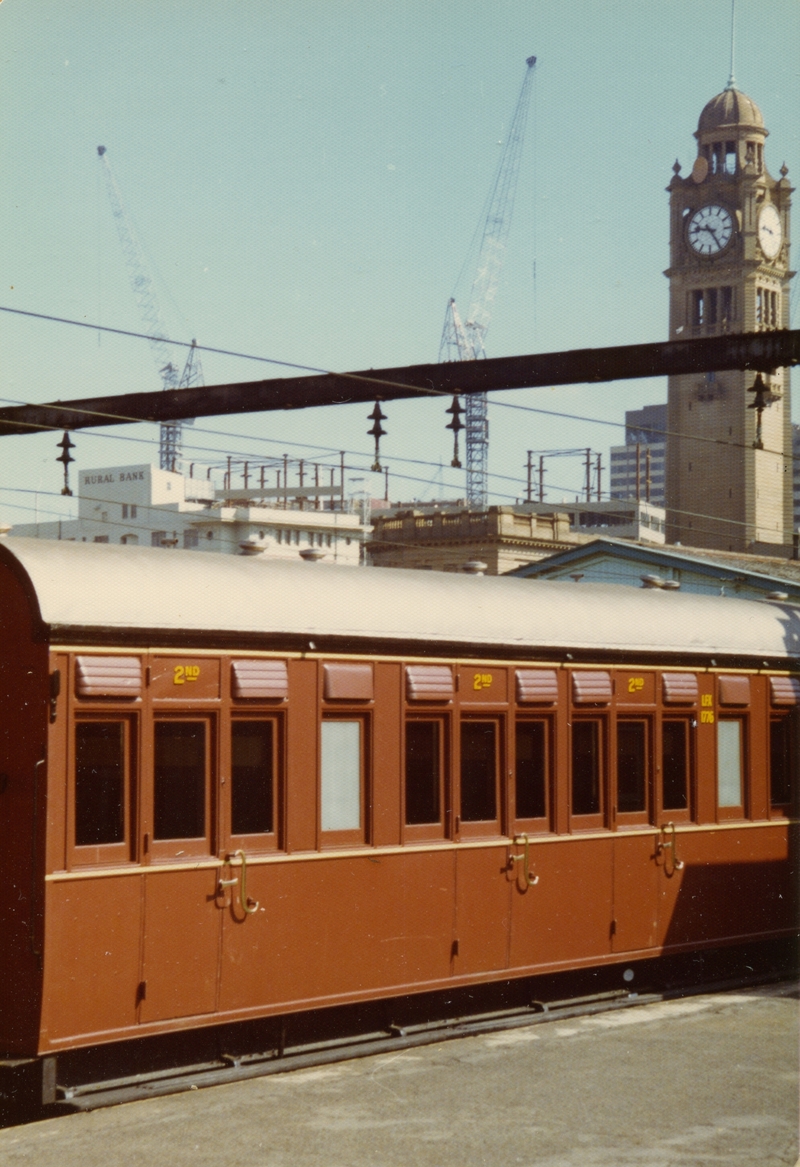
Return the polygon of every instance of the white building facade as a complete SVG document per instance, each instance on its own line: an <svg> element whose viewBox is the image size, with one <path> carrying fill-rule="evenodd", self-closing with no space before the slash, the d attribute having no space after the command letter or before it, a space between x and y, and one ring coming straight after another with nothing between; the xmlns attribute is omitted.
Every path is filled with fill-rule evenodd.
<svg viewBox="0 0 800 1167"><path fill-rule="evenodd" d="M148 464L83 470L79 473L78 518L13 526L9 535L78 541L173 547L231 554L265 554L273 558L294 558L305 552L325 563L359 564L368 530L357 511L333 496L314 500L285 491L282 498L257 498L259 491L218 490L210 480L192 478Z"/></svg>

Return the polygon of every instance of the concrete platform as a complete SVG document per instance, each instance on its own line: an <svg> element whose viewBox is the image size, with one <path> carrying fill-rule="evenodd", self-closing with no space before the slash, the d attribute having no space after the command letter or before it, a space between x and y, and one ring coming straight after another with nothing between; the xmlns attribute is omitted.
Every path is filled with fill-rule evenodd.
<svg viewBox="0 0 800 1167"><path fill-rule="evenodd" d="M796 986L786 985L689 998L568 1021L531 1026L121 1106L0 1131L0 1163L5 1167L127 1167L142 1164L175 1167L323 1167L517 1167L794 1167L798 1160L798 1019Z"/></svg>

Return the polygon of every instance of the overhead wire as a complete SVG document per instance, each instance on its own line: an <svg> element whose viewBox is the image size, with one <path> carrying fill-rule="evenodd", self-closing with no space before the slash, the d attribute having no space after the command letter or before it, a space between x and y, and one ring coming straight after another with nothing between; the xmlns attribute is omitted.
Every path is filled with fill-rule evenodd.
<svg viewBox="0 0 800 1167"><path fill-rule="evenodd" d="M272 364L303 371L370 382L384 387L388 384L385 379L371 377L367 374L333 373L327 369L204 345L195 345L201 351ZM499 401L495 398L490 401L491 408L503 408L590 424L625 428L625 423L590 417L511 402ZM0 306L0 311L55 322L146 340L152 339L148 334L98 325L59 316ZM708 438L698 435L662 430L664 437L673 436L716 446L724 445L733 449L748 449L748 443L726 439ZM106 411L75 409L89 415L114 421L140 425L143 419ZM423 396L451 397L449 392L406 385L402 381L389 384L411 389ZM91 436L154 444L156 439L143 439L130 436L105 433ZM238 438L243 435L198 426L194 432L224 437ZM188 449L201 453L230 454L230 448L223 450L201 446L197 443L188 443ZM522 486L522 477L491 473L490 478L495 481L511 482ZM44 427L40 424L17 422L21 429L61 431L61 426ZM411 459L400 456L393 462L434 466L440 465L430 460ZM314 449L311 444L288 442L277 439L260 438L256 440ZM777 449L765 451L789 461L797 461L799 455L785 454ZM165 337L165 343L192 348L192 342L174 341ZM65 403L42 403L37 408L63 408ZM8 404L27 405L32 403L3 398ZM550 483L547 490L563 490L567 488ZM368 457L364 452L345 451L352 456ZM338 453L330 447L319 447L330 450L330 457ZM394 477L413 479L394 472ZM700 516L713 520L712 515Z"/></svg>

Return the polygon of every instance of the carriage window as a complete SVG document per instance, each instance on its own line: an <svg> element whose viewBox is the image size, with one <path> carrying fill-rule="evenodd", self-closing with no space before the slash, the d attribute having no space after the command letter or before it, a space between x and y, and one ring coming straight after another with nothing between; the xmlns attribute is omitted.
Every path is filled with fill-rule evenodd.
<svg viewBox="0 0 800 1167"><path fill-rule="evenodd" d="M601 724L598 720L574 721L572 727L572 811L573 815L599 814L601 810L601 784L602 772L601 741Z"/></svg>
<svg viewBox="0 0 800 1167"><path fill-rule="evenodd" d="M645 721L628 721L620 720L617 725L617 809L619 813L642 812L646 810L647 801L647 727Z"/></svg>
<svg viewBox="0 0 800 1167"><path fill-rule="evenodd" d="M274 831L274 797L275 777L274 770L275 726L273 721L240 720L231 722L231 832L235 835L266 834Z"/></svg>
<svg viewBox="0 0 800 1167"><path fill-rule="evenodd" d="M206 723L201 721L161 721L155 723L154 790L154 836L155 840L201 838L206 832Z"/></svg>
<svg viewBox="0 0 800 1167"><path fill-rule="evenodd" d="M362 822L362 720L330 720L322 721L321 732L321 827L323 831L345 831L360 830Z"/></svg>
<svg viewBox="0 0 800 1167"><path fill-rule="evenodd" d="M441 817L441 729L439 720L421 721L412 720L406 723L405 762L405 821L407 825L440 823Z"/></svg>
<svg viewBox="0 0 800 1167"><path fill-rule="evenodd" d="M463 721L461 727L461 821L466 822L484 822L497 819L497 726L495 722L483 721Z"/></svg>
<svg viewBox="0 0 800 1167"><path fill-rule="evenodd" d="M515 788L515 811L517 819L544 818L548 815L547 801L548 779L548 723L544 720L531 721L518 721L515 729L516 759Z"/></svg>
<svg viewBox="0 0 800 1167"><path fill-rule="evenodd" d="M688 721L670 721L664 720L662 727L662 807L666 810L686 809L688 805L689 771L688 766Z"/></svg>
<svg viewBox="0 0 800 1167"><path fill-rule="evenodd" d="M786 717L773 719L770 723L770 803L772 807L787 806L791 801L791 755L790 720Z"/></svg>
<svg viewBox="0 0 800 1167"><path fill-rule="evenodd" d="M719 720L717 727L718 759L718 807L723 808L737 808L743 806L742 757L743 750L742 731L742 721L737 719Z"/></svg>
<svg viewBox="0 0 800 1167"><path fill-rule="evenodd" d="M75 753L75 846L94 846L122 843L125 838L125 814L126 792L125 769L125 723L120 721L98 722L77 722Z"/></svg>

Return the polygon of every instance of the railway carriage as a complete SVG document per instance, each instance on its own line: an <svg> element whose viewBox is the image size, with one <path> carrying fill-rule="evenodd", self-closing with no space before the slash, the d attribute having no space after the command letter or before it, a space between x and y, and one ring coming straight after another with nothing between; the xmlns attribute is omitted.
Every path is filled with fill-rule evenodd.
<svg viewBox="0 0 800 1167"><path fill-rule="evenodd" d="M791 936L795 931L793 801L796 797L800 692L800 611L792 605L595 585L285 563L175 551L15 539L0 540L0 933L8 988L0 997L0 1048L8 1066L22 1060L48 1075L63 1051L333 1005Z"/></svg>

